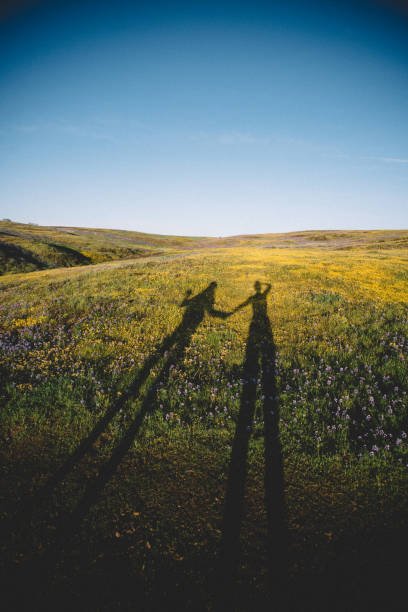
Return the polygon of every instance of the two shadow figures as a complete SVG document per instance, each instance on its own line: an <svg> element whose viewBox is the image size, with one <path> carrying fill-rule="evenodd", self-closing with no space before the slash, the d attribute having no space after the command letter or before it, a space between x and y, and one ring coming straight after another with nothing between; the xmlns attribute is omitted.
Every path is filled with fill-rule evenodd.
<svg viewBox="0 0 408 612"><path fill-rule="evenodd" d="M97 500L102 489L112 477L131 446L147 414L153 410L158 389L168 377L172 365L180 361L195 332L206 315L225 319L246 306L252 306L252 319L250 324L242 375L243 383L238 419L232 449L224 511L221 550L221 576L227 581L232 580L237 568L239 557L240 528L243 516L248 451L257 397L257 386L259 379L263 400L265 470L264 475L267 522L267 543L270 575L275 584L279 583L284 574L286 547L286 536L283 493L284 488L282 458L279 437L279 417L275 373L275 348L272 331L267 312L267 297L270 290L270 284L263 290L260 281L255 282L255 293L230 313L215 309L215 291L218 283L212 282L201 292L193 296L191 291L187 292L180 306L185 309L181 322L175 330L167 336L147 359L125 391L120 395L77 448L31 500L19 518L26 519L40 501L47 498L55 487L65 479L79 461L89 452L117 414L133 401L139 399L139 409L107 461L103 464L95 478L89 482L82 497L71 515L60 524L58 546L73 534L88 511ZM153 367L159 370L153 381L149 381Z"/></svg>

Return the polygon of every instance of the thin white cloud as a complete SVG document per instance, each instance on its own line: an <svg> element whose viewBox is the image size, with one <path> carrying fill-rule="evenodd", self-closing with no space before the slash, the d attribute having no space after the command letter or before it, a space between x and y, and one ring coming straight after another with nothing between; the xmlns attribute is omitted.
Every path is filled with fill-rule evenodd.
<svg viewBox="0 0 408 612"><path fill-rule="evenodd" d="M14 124L12 127L15 131L27 134L31 133L47 131L51 131L65 133L77 133L81 131L81 126L62 120L60 121L54 121L42 122L26 124Z"/></svg>
<svg viewBox="0 0 408 612"><path fill-rule="evenodd" d="M290 136L286 136L270 134L261 135L237 130L232 131L218 132L197 132L189 136L194 140L200 142L205 142L222 145L241 146L273 146L281 151L284 149L295 150L301 153L313 154L325 158L330 158L340 160L351 160L350 155L346 154L334 146L306 140Z"/></svg>
<svg viewBox="0 0 408 612"><path fill-rule="evenodd" d="M379 157L377 159L385 163L398 164L408 164L408 158L388 157Z"/></svg>
<svg viewBox="0 0 408 612"><path fill-rule="evenodd" d="M8 128L23 135L38 134L45 133L90 138L99 141L117 142L113 134L112 136L112 129L98 121L93 121L86 123L78 124L62 120L46 121L34 123L28 123L14 124Z"/></svg>
<svg viewBox="0 0 408 612"><path fill-rule="evenodd" d="M193 134L192 137L193 140L219 144L224 145L265 145L270 144L273 140L270 136L259 136L249 132L233 131L219 132L213 133L201 131Z"/></svg>
<svg viewBox="0 0 408 612"><path fill-rule="evenodd" d="M39 131L42 127L38 124L18 124L13 126L13 127L17 132L26 133L33 133Z"/></svg>
<svg viewBox="0 0 408 612"><path fill-rule="evenodd" d="M270 144L272 138L268 137L257 136L251 133L242 132L236 131L221 133L217 135L217 140L220 144L233 145L240 144L257 145L261 145Z"/></svg>
<svg viewBox="0 0 408 612"><path fill-rule="evenodd" d="M408 158L397 157L387 156L372 156L374 155L369 156L365 155L366 156L362 156L358 159L365 161L368 161L386 164L408 164Z"/></svg>
<svg viewBox="0 0 408 612"><path fill-rule="evenodd" d="M8 131L13 131L22 135L41 134L43 133L66 136L75 136L92 139L98 141L104 141L114 143L119 143L121 133L128 134L132 132L147 131L152 131L145 124L135 119L107 118L98 116L84 121L76 123L61 119L28 123L18 123L0 126Z"/></svg>

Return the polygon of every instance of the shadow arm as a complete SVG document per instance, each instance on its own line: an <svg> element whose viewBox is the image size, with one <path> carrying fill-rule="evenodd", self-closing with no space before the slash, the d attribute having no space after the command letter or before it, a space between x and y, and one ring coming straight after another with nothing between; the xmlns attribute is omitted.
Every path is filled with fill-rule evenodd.
<svg viewBox="0 0 408 612"><path fill-rule="evenodd" d="M191 290L187 290L183 299L180 304L180 307L188 306L191 302L192 301L191 294L192 296L192 292Z"/></svg>
<svg viewBox="0 0 408 612"><path fill-rule="evenodd" d="M251 297L249 297L249 298L234 308L232 312L234 313L240 310L250 304L251 300Z"/></svg>
<svg viewBox="0 0 408 612"><path fill-rule="evenodd" d="M212 307L207 310L207 311L210 316L220 318L224 318L224 319L228 317L232 314L232 312L228 312L215 309Z"/></svg>

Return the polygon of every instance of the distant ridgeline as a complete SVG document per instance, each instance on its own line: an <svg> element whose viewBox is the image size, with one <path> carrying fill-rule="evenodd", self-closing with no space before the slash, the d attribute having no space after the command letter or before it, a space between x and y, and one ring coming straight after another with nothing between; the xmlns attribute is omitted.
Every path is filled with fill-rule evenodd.
<svg viewBox="0 0 408 612"><path fill-rule="evenodd" d="M67 267L92 264L111 260L126 259L162 254L190 246L191 240L116 230L107 230L64 227L45 227L29 224L21 224L5 220L0 222L0 274L24 272L60 267Z"/></svg>
<svg viewBox="0 0 408 612"><path fill-rule="evenodd" d="M193 249L240 247L278 248L371 249L408 248L408 230L309 231L271 234L244 235L220 238L185 237L160 235L121 230L63 227L47 227L30 224L15 223L9 220L1 220L0 225L0 274L27 272L52 268L86 265L121 259L132 259L144 256L164 255Z"/></svg>

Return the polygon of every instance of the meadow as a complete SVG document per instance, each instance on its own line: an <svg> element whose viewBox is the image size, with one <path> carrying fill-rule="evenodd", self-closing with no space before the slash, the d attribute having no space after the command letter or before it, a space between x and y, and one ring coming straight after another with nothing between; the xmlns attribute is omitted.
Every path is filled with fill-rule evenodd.
<svg viewBox="0 0 408 612"><path fill-rule="evenodd" d="M408 257L405 232L396 236L360 235L309 233L307 241L283 246L281 237L267 248L270 238L238 238L232 241L172 245L172 250L121 260L0 276L0 332L1 472L0 516L3 526L2 567L10 609L26 609L36 600L40 609L192 609L395 610L404 587L402 558L406 555L408 495L408 308ZM260 280L267 310L257 328L254 283ZM263 326L269 330L269 365L262 351L265 341L253 336ZM258 348L262 352L260 367L253 364Z"/></svg>

